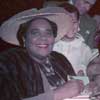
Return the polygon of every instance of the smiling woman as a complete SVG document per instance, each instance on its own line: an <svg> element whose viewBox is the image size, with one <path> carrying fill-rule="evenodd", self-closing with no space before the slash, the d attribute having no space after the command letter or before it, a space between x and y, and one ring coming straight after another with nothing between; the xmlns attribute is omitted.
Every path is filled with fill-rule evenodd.
<svg viewBox="0 0 100 100"><path fill-rule="evenodd" d="M34 20L31 20L29 25L28 30L27 30L24 38L25 40L25 45L27 49L29 52L30 56L38 58L43 60L43 58L47 56L52 50L54 42L54 36L55 36L54 34L58 35L57 34L57 30L54 32L53 31L54 28L50 27L53 25L51 24L56 24L52 22L47 19L43 18L34 18ZM56 27L55 28L57 29L57 26L55 25Z"/></svg>
<svg viewBox="0 0 100 100"><path fill-rule="evenodd" d="M3 24L0 29L3 37L5 40L8 39L4 37L8 32L9 36L9 40L11 39L10 35L14 34L13 35L13 38L17 41L16 36L19 28L22 23L23 26L23 22L26 27L27 25L26 30L18 32L24 32L26 33L22 33L22 40L24 40L24 47L20 48L14 48L7 50L9 51L3 52L0 56L0 91L0 100L32 100L30 99L37 100L63 100L64 98L71 97L78 95L83 89L83 82L79 80L68 81L67 79L67 75L75 75L74 71L71 65L67 59L62 55L56 52L52 51L53 46L55 42L55 38L57 40L58 33L63 31L63 33L69 31L70 27L71 27L72 23L70 16L67 15L63 12L67 12L62 8L58 7L53 7L49 8L44 8L38 11L34 14L30 9L29 12L23 12L14 16L14 17L10 18L10 20ZM12 40L8 42L17 43L19 42L17 42L13 42ZM65 28L64 27L65 25L69 27Z"/></svg>

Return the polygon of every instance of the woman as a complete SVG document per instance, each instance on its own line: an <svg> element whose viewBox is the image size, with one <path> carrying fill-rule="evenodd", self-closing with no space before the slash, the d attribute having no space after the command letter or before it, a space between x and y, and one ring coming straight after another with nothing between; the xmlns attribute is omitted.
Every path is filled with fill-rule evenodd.
<svg viewBox="0 0 100 100"><path fill-rule="evenodd" d="M63 13L61 12L65 10L61 8L58 7L56 10L56 8L48 8L43 9L37 13L30 16L31 15L22 16L18 18L16 18L16 21L22 22L27 21L23 24L22 24L21 28L25 29L21 31L20 32L20 28L19 31L21 35L24 42L24 48L17 48L11 49L6 52L2 53L0 57L0 90L2 90L0 93L0 100L24 100L22 99L28 100L32 100L30 99L37 100L63 100L64 98L71 97L78 95L83 89L83 85L82 81L78 80L74 80L67 82L67 76L68 74L73 75L75 75L74 71L71 65L65 57L58 53L52 51L53 46L57 35L57 32L63 29L59 27L61 23L64 19L61 17L65 17L69 20L66 21L66 25L69 25L71 28L71 22L70 17ZM58 8L59 13L53 13L57 11ZM59 22L60 17L61 19L62 19L60 23ZM58 27L58 31L57 30L57 25ZM48 15L48 11L50 12ZM14 22L15 20L12 19Z"/></svg>

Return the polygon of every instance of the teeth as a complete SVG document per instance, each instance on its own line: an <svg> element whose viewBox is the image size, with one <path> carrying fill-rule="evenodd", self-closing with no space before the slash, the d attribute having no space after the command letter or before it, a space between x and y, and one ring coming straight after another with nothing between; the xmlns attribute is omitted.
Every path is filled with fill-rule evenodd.
<svg viewBox="0 0 100 100"><path fill-rule="evenodd" d="M36 45L39 47L46 47L48 46L43 44L41 45Z"/></svg>

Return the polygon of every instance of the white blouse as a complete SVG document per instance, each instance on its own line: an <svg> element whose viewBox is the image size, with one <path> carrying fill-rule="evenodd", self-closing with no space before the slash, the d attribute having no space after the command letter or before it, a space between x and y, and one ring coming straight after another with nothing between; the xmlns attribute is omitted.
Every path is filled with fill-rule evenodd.
<svg viewBox="0 0 100 100"><path fill-rule="evenodd" d="M72 64L73 68L77 75L78 73L78 72L82 70L84 73L85 75L86 73L86 68L89 62L93 59L99 54L97 49L93 50L91 50L84 42L84 40L80 35L74 39L74 40L70 42L62 41L64 40L59 40L59 41L55 43L53 50L54 51L56 51L63 54L66 58L67 56L67 58L70 62Z"/></svg>

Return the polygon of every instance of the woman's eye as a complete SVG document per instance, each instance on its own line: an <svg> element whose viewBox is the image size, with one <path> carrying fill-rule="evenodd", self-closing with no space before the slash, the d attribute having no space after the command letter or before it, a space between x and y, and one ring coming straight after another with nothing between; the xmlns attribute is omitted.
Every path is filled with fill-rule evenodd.
<svg viewBox="0 0 100 100"><path fill-rule="evenodd" d="M34 36L38 36L39 34L39 32L31 32L31 35Z"/></svg>

